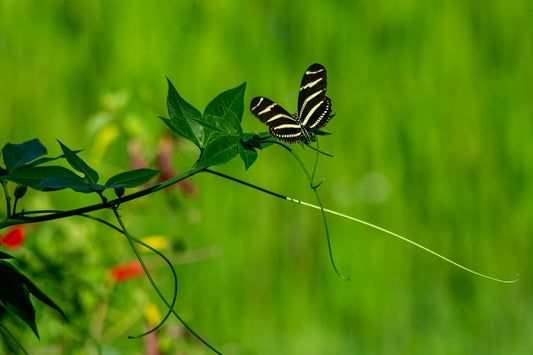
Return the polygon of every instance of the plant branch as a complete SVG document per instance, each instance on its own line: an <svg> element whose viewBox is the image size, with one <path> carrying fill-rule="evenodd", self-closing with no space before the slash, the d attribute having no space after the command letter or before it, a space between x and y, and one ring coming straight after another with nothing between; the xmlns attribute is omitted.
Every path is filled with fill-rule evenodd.
<svg viewBox="0 0 533 355"><path fill-rule="evenodd" d="M318 206L299 200L273 192L233 177L209 169L205 169L206 172L219 176L238 183L269 194L273 196L293 202L302 205L323 211L323 212L335 215L367 226L383 232L410 244L431 254L459 268L478 276L497 282L509 284L517 282L521 275L517 275L514 279L508 280L500 279L483 274L460 264L424 246L398 234L373 224L342 213Z"/></svg>
<svg viewBox="0 0 533 355"><path fill-rule="evenodd" d="M109 201L80 208L56 213L50 213L42 216L28 217L23 216L29 212L18 213L10 218L0 222L0 229L10 225L40 222L58 219L91 212L118 205L122 203L130 201L149 194L158 191L174 184L194 175L202 170L202 168L193 168L173 178L134 193L117 198Z"/></svg>

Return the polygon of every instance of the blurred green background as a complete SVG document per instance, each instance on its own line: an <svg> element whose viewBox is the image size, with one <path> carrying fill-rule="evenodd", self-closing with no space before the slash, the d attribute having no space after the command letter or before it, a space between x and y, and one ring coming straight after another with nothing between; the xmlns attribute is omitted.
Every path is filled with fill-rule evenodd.
<svg viewBox="0 0 533 355"><path fill-rule="evenodd" d="M336 115L325 129L334 134L321 140L321 147L335 157L320 159L318 177L327 179L319 189L325 206L393 230L477 270L503 279L523 275L518 284L506 285L478 278L382 233L330 215L328 219L337 266L351 281L338 279L330 266L320 212L286 202L213 176L199 175L190 179L199 192L191 196L179 190L152 195L120 209L134 236L162 235L171 242L165 253L175 257L180 283L178 310L193 328L226 354L528 354L533 348L533 284L531 280L533 171L533 34L531 1L221 1L0 1L0 143L19 143L37 137L49 148L50 155L59 155L56 137L73 149L86 149L81 155L106 178L131 167L131 145L153 168L161 138L169 131L156 116L166 116L166 76L171 79L182 96L200 110L219 93L247 81L245 107L255 95L265 95L294 112L300 79L307 66L317 61L328 68L328 90ZM40 341L22 327L9 323L31 354L143 353L146 339L126 340L148 328L142 313L149 301L165 312L144 278L109 286L109 268L134 258L124 238L95 222L72 218L30 227L25 245L13 254L21 259L21 268L68 313L71 323L65 325L54 312L37 304ZM276 146L265 150L247 173L238 159L216 169L291 197L314 203L314 196L293 158ZM47 194L29 193L23 208L72 208L96 202L97 198L67 191ZM159 347L169 353L211 353L182 332L174 318L159 333ZM182 172L193 164L197 153L187 142L177 141L173 163ZM264 132L267 128L246 110L242 121L245 132ZM164 267L153 269L159 283L170 290L170 273ZM314 157L310 150L295 149L309 164Z"/></svg>

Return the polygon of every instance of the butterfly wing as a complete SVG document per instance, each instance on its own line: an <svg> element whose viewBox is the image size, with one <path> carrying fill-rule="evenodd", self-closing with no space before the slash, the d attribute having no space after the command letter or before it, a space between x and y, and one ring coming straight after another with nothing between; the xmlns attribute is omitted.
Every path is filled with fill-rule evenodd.
<svg viewBox="0 0 533 355"><path fill-rule="evenodd" d="M327 84L327 73L325 67L320 64L316 63L308 68L304 74L299 91L298 104L298 115L301 123L304 127L314 129L321 129L327 124L330 118L332 109L331 106L331 100L326 96Z"/></svg>
<svg viewBox="0 0 533 355"><path fill-rule="evenodd" d="M264 123L268 126L271 135L286 143L295 143L300 140L302 133L302 129L299 123L284 109L279 105L267 98L263 97L255 97L251 102L250 111Z"/></svg>

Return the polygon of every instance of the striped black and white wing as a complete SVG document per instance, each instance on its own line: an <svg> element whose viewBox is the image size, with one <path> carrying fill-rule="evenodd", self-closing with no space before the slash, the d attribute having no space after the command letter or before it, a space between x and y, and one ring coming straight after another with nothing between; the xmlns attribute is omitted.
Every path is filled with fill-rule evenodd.
<svg viewBox="0 0 533 355"><path fill-rule="evenodd" d="M262 97L255 97L251 102L250 109L252 113L268 126L271 135L286 143L295 143L299 141L302 134L302 130L300 124L284 109L279 105L269 99Z"/></svg>
<svg viewBox="0 0 533 355"><path fill-rule="evenodd" d="M298 115L300 122L304 127L314 129L321 129L327 124L330 118L332 110L331 105L331 100L326 96L327 84L327 75L325 67L320 64L316 63L308 68L303 77L299 91L298 104Z"/></svg>

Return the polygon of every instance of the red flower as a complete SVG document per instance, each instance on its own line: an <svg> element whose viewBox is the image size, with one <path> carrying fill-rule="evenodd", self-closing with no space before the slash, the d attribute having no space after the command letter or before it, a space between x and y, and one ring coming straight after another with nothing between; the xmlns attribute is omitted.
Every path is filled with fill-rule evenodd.
<svg viewBox="0 0 533 355"><path fill-rule="evenodd" d="M12 228L7 232L0 237L0 244L4 245L11 249L16 249L25 241L26 231L23 225L19 225Z"/></svg>
<svg viewBox="0 0 533 355"><path fill-rule="evenodd" d="M124 264L114 266L111 270L111 276L115 281L120 282L127 281L138 277L142 275L144 271L139 261L135 260Z"/></svg>

